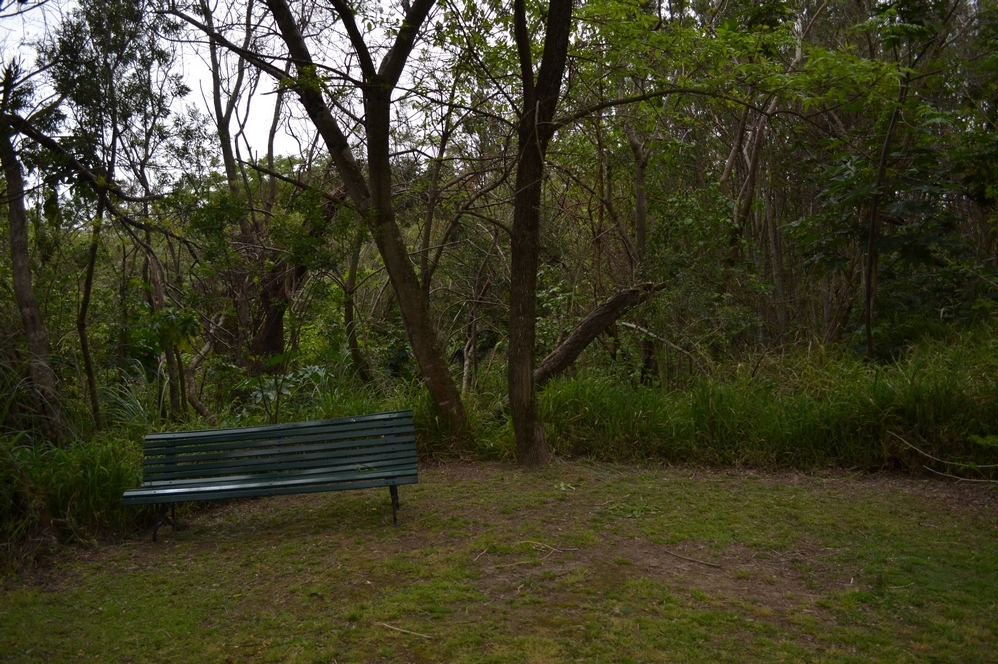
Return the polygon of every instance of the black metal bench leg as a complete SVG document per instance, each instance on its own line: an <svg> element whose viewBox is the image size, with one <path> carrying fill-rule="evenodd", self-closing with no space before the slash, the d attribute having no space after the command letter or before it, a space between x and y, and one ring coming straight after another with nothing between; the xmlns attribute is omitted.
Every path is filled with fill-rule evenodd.
<svg viewBox="0 0 998 664"><path fill-rule="evenodd" d="M170 504L169 508L170 516L167 516L167 504L161 504L158 505L153 527L153 535L152 539L154 542L158 541L157 535L158 529L161 525L167 524L176 530L175 521L175 503Z"/></svg>
<svg viewBox="0 0 998 664"><path fill-rule="evenodd" d="M393 516L393 524L397 527L397 512L399 508L398 489L396 485L390 485L389 488L392 502Z"/></svg>

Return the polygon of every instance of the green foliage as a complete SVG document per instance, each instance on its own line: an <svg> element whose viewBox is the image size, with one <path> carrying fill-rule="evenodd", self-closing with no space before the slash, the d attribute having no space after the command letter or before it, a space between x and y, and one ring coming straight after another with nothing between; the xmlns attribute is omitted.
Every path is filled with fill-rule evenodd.
<svg viewBox="0 0 998 664"><path fill-rule="evenodd" d="M93 542L98 533L127 532L136 525L136 512L122 508L120 500L123 491L139 483L141 476L141 444L135 440L108 434L86 441L77 441L65 448L56 448L44 443L32 443L23 435L0 439L0 543L0 564L17 563L21 549L29 539L45 535L55 535L62 541Z"/></svg>
<svg viewBox="0 0 998 664"><path fill-rule="evenodd" d="M946 473L954 469L931 461L910 447L953 463L995 464L998 454L972 442L998 431L998 394L992 377L998 372L998 339L989 327L942 341L925 340L888 366L867 365L847 354L821 352L770 361L757 368L741 365L723 377L699 379L688 391L666 391L632 386L614 379L584 377L553 382L540 396L540 405L553 447L562 454L611 460L656 458L679 462L810 468L831 465L869 469L900 468L920 473L925 465Z"/></svg>

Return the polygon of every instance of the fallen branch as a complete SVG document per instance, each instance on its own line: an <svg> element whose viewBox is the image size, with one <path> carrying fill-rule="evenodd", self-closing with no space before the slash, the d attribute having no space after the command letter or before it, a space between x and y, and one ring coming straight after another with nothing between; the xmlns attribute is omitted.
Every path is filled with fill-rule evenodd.
<svg viewBox="0 0 998 664"><path fill-rule="evenodd" d="M540 542L532 541L523 541L515 543L516 545L525 544L530 544L539 547L548 549L548 553L536 560L525 560L512 563L497 565L494 567L501 568L533 563L543 561L550 557L555 553L563 553L566 551L573 551L577 549L568 549L562 550Z"/></svg>
<svg viewBox="0 0 998 664"><path fill-rule="evenodd" d="M618 291L583 318L564 341L542 361L533 373L534 385L539 387L569 367L597 336L614 323L630 309L642 303L655 293L664 288L665 284L644 283Z"/></svg>
<svg viewBox="0 0 998 664"><path fill-rule="evenodd" d="M532 541L522 541L516 543L516 545L525 544L530 544L548 549L552 552L564 552L561 550L546 544L540 542Z"/></svg>

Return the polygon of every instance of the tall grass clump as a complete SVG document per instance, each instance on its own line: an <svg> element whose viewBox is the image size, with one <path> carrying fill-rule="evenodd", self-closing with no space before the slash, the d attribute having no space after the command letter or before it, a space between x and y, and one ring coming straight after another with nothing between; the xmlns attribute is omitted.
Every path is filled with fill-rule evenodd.
<svg viewBox="0 0 998 664"><path fill-rule="evenodd" d="M980 473L978 466L998 463L998 448L991 443L998 432L998 339L989 327L940 340L924 340L892 364L868 364L845 352L815 351L732 368L726 374L698 379L687 391L664 391L602 378L581 378L555 381L540 395L540 407L553 447L561 454L612 460L651 458L696 463L795 467L838 466L872 469L893 468Z"/></svg>
<svg viewBox="0 0 998 664"><path fill-rule="evenodd" d="M0 563L13 563L24 546L32 540L92 541L99 532L125 532L134 524L135 513L121 506L122 492L140 483L142 462L141 443L108 434L86 441L76 441L63 448L30 439L24 434L0 440Z"/></svg>

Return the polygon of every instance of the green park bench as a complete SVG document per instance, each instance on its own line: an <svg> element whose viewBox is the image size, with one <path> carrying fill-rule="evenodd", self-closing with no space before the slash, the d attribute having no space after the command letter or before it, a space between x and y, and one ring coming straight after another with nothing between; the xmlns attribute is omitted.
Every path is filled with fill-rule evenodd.
<svg viewBox="0 0 998 664"><path fill-rule="evenodd" d="M398 485L418 483L413 411L403 411L298 423L201 431L157 433L147 435L144 444L143 482L141 487L123 492L123 505L158 505L152 536L156 542L158 528L165 523L174 526L173 509L178 502L184 502L345 490L388 486L392 503L393 521L397 526Z"/></svg>

